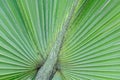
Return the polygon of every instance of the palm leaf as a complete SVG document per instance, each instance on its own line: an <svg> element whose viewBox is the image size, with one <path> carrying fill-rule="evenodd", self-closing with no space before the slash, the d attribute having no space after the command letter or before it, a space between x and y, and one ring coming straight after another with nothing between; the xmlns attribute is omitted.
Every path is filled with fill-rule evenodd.
<svg viewBox="0 0 120 80"><path fill-rule="evenodd" d="M89 0L80 8L81 10L77 12L72 24L66 36L66 39L62 48L59 61L60 61L61 67L62 72L66 78L66 80L73 80L73 79L77 80L81 79L86 80L94 80L92 79L99 80L118 80L120 79L119 74L120 76L120 62L119 64L120 58L120 44L119 46L120 38L120 9L119 11L120 5L119 6L120 2L119 0L94 0Z"/></svg>
<svg viewBox="0 0 120 80"><path fill-rule="evenodd" d="M0 80L34 80L38 70L43 64L47 58L54 43L58 35L58 33L62 30L62 26L67 18L69 14L71 8L75 0L0 0ZM58 68L56 72L53 77L53 80L119 80L120 78L120 40L120 0L79 0L78 6L77 6L75 11L70 22L70 24L64 38L63 44L59 54L58 63L57 61Z"/></svg>

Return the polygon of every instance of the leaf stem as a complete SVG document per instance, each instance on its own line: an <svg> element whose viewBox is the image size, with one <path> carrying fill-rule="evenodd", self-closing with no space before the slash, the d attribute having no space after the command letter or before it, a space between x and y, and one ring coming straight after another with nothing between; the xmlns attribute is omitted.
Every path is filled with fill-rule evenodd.
<svg viewBox="0 0 120 80"><path fill-rule="evenodd" d="M56 39L55 43L52 48L49 55L48 56L47 60L46 61L42 67L38 70L35 80L49 80L50 77L54 69L56 62L57 64L58 55L60 51L64 38L65 34L68 29L68 27L72 18L73 15L76 7L78 3L79 0L75 0L69 14L67 18L62 27L62 29L59 33Z"/></svg>

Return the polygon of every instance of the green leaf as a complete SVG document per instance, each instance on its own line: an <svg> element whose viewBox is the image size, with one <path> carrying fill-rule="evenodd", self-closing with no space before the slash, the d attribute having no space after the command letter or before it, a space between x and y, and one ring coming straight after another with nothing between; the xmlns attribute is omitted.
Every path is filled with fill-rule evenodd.
<svg viewBox="0 0 120 80"><path fill-rule="evenodd" d="M53 44L59 31L60 29L61 31L61 26L63 23L68 14L68 13L73 2L73 0L60 0L62 1L54 0L0 0L0 80L4 80L21 79L25 80L28 78L27 77L31 76L31 78L35 76L38 67L40 67L47 57L51 48L51 47ZM62 4L62 8L61 6Z"/></svg>
<svg viewBox="0 0 120 80"><path fill-rule="evenodd" d="M46 60L60 30L62 30L62 26L69 14L69 12L75 0L0 0L0 80L34 80L35 77L38 70L43 64ZM66 34L64 38L63 44L59 56L58 63L59 67L59 71L56 71L55 76L54 74L53 80L120 80L120 23L120 0L79 0L78 5L73 15L68 29Z"/></svg>
<svg viewBox="0 0 120 80"><path fill-rule="evenodd" d="M61 71L67 80L119 80L120 78L120 62L119 64L120 58L120 13L120 1L118 0L88 0L83 4L74 17L74 19L66 35L64 43L59 57L59 63L61 66Z"/></svg>
<svg viewBox="0 0 120 80"><path fill-rule="evenodd" d="M61 74L61 73L57 71L54 76L52 80L64 80L64 78Z"/></svg>

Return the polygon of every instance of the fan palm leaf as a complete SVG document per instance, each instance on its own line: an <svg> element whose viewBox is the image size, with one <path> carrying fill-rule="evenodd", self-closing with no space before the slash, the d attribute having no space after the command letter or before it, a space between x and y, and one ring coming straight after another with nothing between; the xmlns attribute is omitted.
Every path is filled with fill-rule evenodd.
<svg viewBox="0 0 120 80"><path fill-rule="evenodd" d="M38 72L45 63L54 45L59 36L59 33L63 30L63 26L66 22L70 15L75 1L78 1L72 14L67 26L66 32L62 35L63 37L61 40L62 42L59 47L57 59L57 63L54 65L55 69L49 78L52 80L120 80L120 0L0 0L0 80L35 80Z"/></svg>

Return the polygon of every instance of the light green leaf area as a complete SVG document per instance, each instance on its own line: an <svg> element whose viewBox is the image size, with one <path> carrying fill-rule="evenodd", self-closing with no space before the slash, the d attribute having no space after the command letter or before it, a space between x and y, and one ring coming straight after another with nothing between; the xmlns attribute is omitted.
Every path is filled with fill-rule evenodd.
<svg viewBox="0 0 120 80"><path fill-rule="evenodd" d="M59 56L58 63L60 69L54 74L53 80L120 80L120 0L79 0L78 6L77 6L64 39L62 47ZM63 24L67 18L73 3L74 3L74 0L0 0L0 80L33 80L37 72L37 68L43 64L47 57L55 41L58 34L61 29Z"/></svg>
<svg viewBox="0 0 120 80"><path fill-rule="evenodd" d="M67 80L120 80L120 0L87 0L78 11L74 17L74 18L73 22L72 22L67 34L66 34L63 46L59 58L60 56L59 60L61 67L61 71Z"/></svg>
<svg viewBox="0 0 120 80"><path fill-rule="evenodd" d="M66 80L63 78L64 77L60 75L62 74L58 71L57 71L54 76L52 80Z"/></svg>
<svg viewBox="0 0 120 80"><path fill-rule="evenodd" d="M0 80L22 80L26 80L30 78L32 79L36 73L37 67L42 64L42 63L46 58L55 40L58 33L62 26L61 26L65 20L71 7L73 3L73 0L27 0L0 0Z"/></svg>

